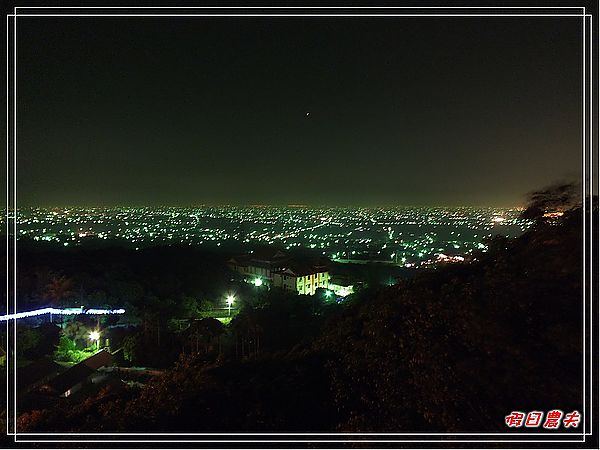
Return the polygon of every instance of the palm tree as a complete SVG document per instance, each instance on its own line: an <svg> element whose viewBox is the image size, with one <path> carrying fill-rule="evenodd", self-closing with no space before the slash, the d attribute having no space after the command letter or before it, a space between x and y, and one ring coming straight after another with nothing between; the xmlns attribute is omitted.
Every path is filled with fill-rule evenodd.
<svg viewBox="0 0 600 450"><path fill-rule="evenodd" d="M74 342L79 343L84 347L86 347L88 343L89 333L90 332L89 328L80 322L76 320L70 320L64 327L62 333L66 336L72 339Z"/></svg>

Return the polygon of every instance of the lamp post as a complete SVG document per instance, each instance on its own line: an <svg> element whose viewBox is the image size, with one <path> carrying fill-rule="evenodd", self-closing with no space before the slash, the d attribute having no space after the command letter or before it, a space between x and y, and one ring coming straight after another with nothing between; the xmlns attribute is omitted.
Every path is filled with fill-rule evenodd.
<svg viewBox="0 0 600 450"><path fill-rule="evenodd" d="M228 316L230 316L231 310L231 308L235 300L235 298L233 295L229 295L226 297L226 301L228 308Z"/></svg>
<svg viewBox="0 0 600 450"><path fill-rule="evenodd" d="M100 335L99 331L95 330L91 332L90 331L89 338L90 340L96 343L96 349L99 349L99 341Z"/></svg>

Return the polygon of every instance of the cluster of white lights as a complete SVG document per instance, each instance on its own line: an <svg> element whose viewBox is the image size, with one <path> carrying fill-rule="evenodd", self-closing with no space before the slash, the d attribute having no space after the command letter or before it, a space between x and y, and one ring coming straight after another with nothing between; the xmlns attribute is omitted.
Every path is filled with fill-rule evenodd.
<svg viewBox="0 0 600 450"><path fill-rule="evenodd" d="M53 308L44 308L32 311L22 312L0 316L0 321L3 321L15 319L19 319L38 316L47 314L60 315L77 315L79 314L96 315L125 314L125 309L86 309L82 308L67 308L63 309Z"/></svg>
<svg viewBox="0 0 600 450"><path fill-rule="evenodd" d="M77 245L89 239L110 239L125 240L138 250L145 245L181 244L217 246L242 243L247 244L276 245L289 250L299 248L311 249L339 262L348 262L353 259L383 261L397 265L431 263L439 252L468 255L481 249L485 239L499 233L508 236L515 236L529 228L532 222L520 218L521 208L431 207L348 208L315 208L304 205L291 205L287 207L272 207L257 205L243 207L224 205L183 208L166 207L148 208L27 208L19 210L16 218L19 238L56 242L68 247ZM0 215L0 223L5 219Z"/></svg>

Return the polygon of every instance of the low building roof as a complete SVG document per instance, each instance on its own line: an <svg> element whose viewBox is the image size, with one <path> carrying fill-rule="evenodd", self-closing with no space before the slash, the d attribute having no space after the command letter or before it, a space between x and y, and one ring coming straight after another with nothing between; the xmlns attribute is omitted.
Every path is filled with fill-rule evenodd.
<svg viewBox="0 0 600 450"><path fill-rule="evenodd" d="M27 388L41 381L45 378L58 374L61 370L61 366L56 363L50 358L42 358L26 366L17 369L17 375L16 379L18 388L21 389Z"/></svg>
<svg viewBox="0 0 600 450"><path fill-rule="evenodd" d="M303 263L293 261L285 265L287 266L281 270L276 272L276 273L292 275L293 276L304 276L319 273L327 272L327 267Z"/></svg>
<svg viewBox="0 0 600 450"><path fill-rule="evenodd" d="M279 249L271 247L259 246L251 253L234 256L229 261L229 263L244 267L257 267L270 269L275 264L279 266L280 264L288 259L288 255Z"/></svg>
<svg viewBox="0 0 600 450"><path fill-rule="evenodd" d="M249 255L251 259L260 261L271 262L280 260L286 258L287 256L284 252L278 249L273 247L263 246L259 246Z"/></svg>
<svg viewBox="0 0 600 450"><path fill-rule="evenodd" d="M96 371L80 362L66 371L60 374L44 385L59 394L62 394L74 386L83 381Z"/></svg>
<svg viewBox="0 0 600 450"><path fill-rule="evenodd" d="M44 385L48 387L52 390L60 394L65 392L74 386L83 381L96 371L98 368L112 364L113 358L111 353L103 349L95 354L75 365L57 376Z"/></svg>
<svg viewBox="0 0 600 450"><path fill-rule="evenodd" d="M101 367L110 365L113 361L113 355L108 351L102 348L102 350L93 355L81 362L87 366L95 370Z"/></svg>
<svg viewBox="0 0 600 450"><path fill-rule="evenodd" d="M335 275L329 279L329 285L334 284L340 286L346 286L346 287L355 285L353 284L355 283L350 282L347 278Z"/></svg>

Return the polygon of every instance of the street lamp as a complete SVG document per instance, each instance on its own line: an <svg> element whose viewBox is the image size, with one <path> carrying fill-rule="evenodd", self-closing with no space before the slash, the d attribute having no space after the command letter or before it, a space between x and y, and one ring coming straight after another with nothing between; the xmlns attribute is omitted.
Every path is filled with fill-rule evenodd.
<svg viewBox="0 0 600 450"><path fill-rule="evenodd" d="M235 297L231 294L226 297L226 301L228 308L228 316L230 316L231 308L235 300Z"/></svg>
<svg viewBox="0 0 600 450"><path fill-rule="evenodd" d="M95 340L96 345L96 349L100 348L99 347L99 342L100 334L98 331L94 330L95 331L91 331L89 335L89 339L94 342Z"/></svg>
<svg viewBox="0 0 600 450"><path fill-rule="evenodd" d="M262 279L257 277L257 278L254 279L253 284L257 287L258 287L262 286L263 282L263 280Z"/></svg>

